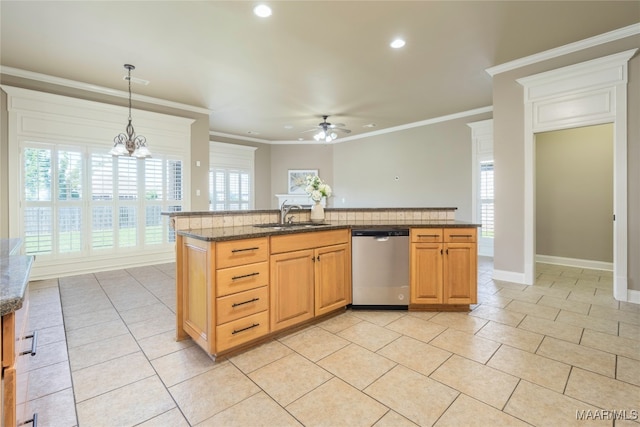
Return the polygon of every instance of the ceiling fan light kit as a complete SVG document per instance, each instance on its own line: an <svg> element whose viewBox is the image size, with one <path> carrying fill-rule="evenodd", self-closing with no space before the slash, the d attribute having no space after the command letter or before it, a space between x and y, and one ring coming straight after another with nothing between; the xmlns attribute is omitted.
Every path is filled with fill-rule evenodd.
<svg viewBox="0 0 640 427"><path fill-rule="evenodd" d="M318 131L313 135L314 140L319 141L330 142L338 138L338 134L334 131L341 131L349 134L352 130L341 128L345 125L340 123L336 124L332 124L327 121L328 115L323 115L323 122L319 123L316 129L311 129L310 131Z"/></svg>

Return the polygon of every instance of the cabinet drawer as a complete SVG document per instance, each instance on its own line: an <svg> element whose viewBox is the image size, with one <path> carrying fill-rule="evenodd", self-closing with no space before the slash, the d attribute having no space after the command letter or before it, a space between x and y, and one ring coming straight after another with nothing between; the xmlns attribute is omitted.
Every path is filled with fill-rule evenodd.
<svg viewBox="0 0 640 427"><path fill-rule="evenodd" d="M269 265L267 261L263 262L218 270L216 272L216 296L219 297L267 285L269 282Z"/></svg>
<svg viewBox="0 0 640 427"><path fill-rule="evenodd" d="M317 231L295 234L289 234L276 236L272 236L271 241L271 254L295 251L333 245L344 243L348 243L350 239L350 231L347 229L341 230Z"/></svg>
<svg viewBox="0 0 640 427"><path fill-rule="evenodd" d="M477 228L445 228L444 231L444 241L450 243L476 242Z"/></svg>
<svg viewBox="0 0 640 427"><path fill-rule="evenodd" d="M266 310L269 306L268 301L268 287L264 286L259 288L230 295L216 299L216 306L217 324L219 325L250 315Z"/></svg>
<svg viewBox="0 0 640 427"><path fill-rule="evenodd" d="M266 309L265 311L252 315L221 325L216 327L216 351L220 352L261 337L269 333L269 313Z"/></svg>
<svg viewBox="0 0 640 427"><path fill-rule="evenodd" d="M264 238L248 239L235 240L217 243L216 248L216 269L224 268L265 261L268 259L268 240L265 236Z"/></svg>
<svg viewBox="0 0 640 427"><path fill-rule="evenodd" d="M411 231L411 242L424 242L426 243L431 242L442 242L443 238L444 230L441 228L412 228Z"/></svg>

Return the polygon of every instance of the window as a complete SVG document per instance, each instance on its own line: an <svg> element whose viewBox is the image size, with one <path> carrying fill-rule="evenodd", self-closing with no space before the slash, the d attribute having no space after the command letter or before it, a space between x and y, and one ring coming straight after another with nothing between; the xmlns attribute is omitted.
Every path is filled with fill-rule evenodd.
<svg viewBox="0 0 640 427"><path fill-rule="evenodd" d="M493 161L484 161L480 163L480 201L479 205L480 209L481 233L481 237L486 238L494 238L494 168Z"/></svg>
<svg viewBox="0 0 640 427"><path fill-rule="evenodd" d="M65 256L80 257L160 245L175 241L175 236L161 215L162 211L182 211L182 160L154 152L154 157L143 161L129 157L113 157L98 149L36 142L25 142L23 154L24 209L23 222L25 250L27 254L36 254L57 258Z"/></svg>
<svg viewBox="0 0 640 427"><path fill-rule="evenodd" d="M213 168L209 174L210 184L209 182L210 194L210 210L222 211L223 210L248 210L250 205L250 180L251 172L246 170L234 170L219 168Z"/></svg>
<svg viewBox="0 0 640 427"><path fill-rule="evenodd" d="M235 210L247 210L252 208L254 203L253 199L254 153L256 148L231 144L210 142L210 151L209 192L209 209L214 211Z"/></svg>

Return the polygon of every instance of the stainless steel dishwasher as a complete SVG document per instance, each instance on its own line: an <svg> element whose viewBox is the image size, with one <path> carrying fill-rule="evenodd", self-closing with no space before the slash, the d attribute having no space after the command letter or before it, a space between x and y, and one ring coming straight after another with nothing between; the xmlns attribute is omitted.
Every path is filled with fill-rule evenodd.
<svg viewBox="0 0 640 427"><path fill-rule="evenodd" d="M352 308L389 309L407 309L409 301L409 230L405 228L389 227L385 228L352 229L352 277L353 295Z"/></svg>

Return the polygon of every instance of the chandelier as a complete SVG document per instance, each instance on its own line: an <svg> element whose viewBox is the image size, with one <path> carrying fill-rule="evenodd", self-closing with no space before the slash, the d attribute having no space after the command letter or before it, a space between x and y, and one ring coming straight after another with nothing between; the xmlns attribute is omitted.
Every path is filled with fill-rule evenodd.
<svg viewBox="0 0 640 427"><path fill-rule="evenodd" d="M128 82L129 98L129 107L128 123L126 127L126 133L121 133L114 138L114 143L113 147L108 153L114 156L120 156L124 155L133 156L139 158L146 158L151 157L151 153L147 146L145 137L141 135L136 135L132 124L131 109L132 102L131 85L131 70L135 70L135 66L125 63L124 68L128 70L128 74L127 78Z"/></svg>

